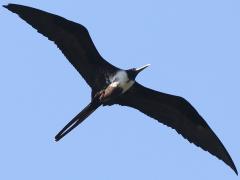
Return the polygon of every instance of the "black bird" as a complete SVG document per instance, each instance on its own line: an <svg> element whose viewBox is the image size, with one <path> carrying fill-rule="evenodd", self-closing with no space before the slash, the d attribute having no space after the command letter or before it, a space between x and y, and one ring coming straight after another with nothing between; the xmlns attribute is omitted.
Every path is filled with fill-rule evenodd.
<svg viewBox="0 0 240 180"><path fill-rule="evenodd" d="M117 104L134 108L140 111L162 123L174 129L191 143L196 145L209 152L223 161L232 168L235 173L238 174L237 170L229 154L219 139L200 115L190 103L181 97L163 93L144 87L135 81L136 75L150 65L146 65L140 68L135 68L127 70L123 70L112 65L101 57L94 45L86 28L83 26L59 16L33 8L21 5L13 4L9 4L3 7L17 14L39 32L55 43L57 46L85 80L92 89L91 102L75 117L54 137L57 142L85 119L99 107L102 106Z"/></svg>

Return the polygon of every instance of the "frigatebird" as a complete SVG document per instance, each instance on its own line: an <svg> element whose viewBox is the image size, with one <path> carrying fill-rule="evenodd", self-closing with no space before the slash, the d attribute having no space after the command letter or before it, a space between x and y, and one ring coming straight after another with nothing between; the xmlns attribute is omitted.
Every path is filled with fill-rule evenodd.
<svg viewBox="0 0 240 180"><path fill-rule="evenodd" d="M196 110L188 101L181 97L156 91L143 86L135 81L136 76L149 65L138 68L134 68L126 70L121 69L114 66L105 60L98 52L87 30L84 26L61 17L47 12L30 7L14 4L9 4L3 7L17 14L39 32L55 43L69 61L85 80L92 90L91 98L91 102L75 117L54 137L57 142L87 118L92 113L100 106L110 106L115 104L132 107L140 111L162 123L174 129L191 143L202 148L226 163L237 175L238 173L233 161L222 143L206 122Z"/></svg>

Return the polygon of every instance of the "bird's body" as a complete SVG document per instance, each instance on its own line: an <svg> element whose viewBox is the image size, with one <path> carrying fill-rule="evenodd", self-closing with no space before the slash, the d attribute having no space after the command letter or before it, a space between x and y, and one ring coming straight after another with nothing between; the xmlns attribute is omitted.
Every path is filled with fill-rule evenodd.
<svg viewBox="0 0 240 180"><path fill-rule="evenodd" d="M17 14L39 32L55 43L69 61L85 80L92 90L91 102L75 117L54 137L56 141L61 139L84 120L100 106L111 105L117 104L134 108L140 111L162 123L174 129L186 139L217 157L223 161L237 173L235 165L225 147L203 118L188 101L181 97L163 93L148 88L141 85L135 81L136 75L149 65L138 68L123 70L114 66L101 57L93 43L87 29L83 26L59 16L33 8L21 5L13 4L8 4L5 8Z"/></svg>
<svg viewBox="0 0 240 180"><path fill-rule="evenodd" d="M106 78L106 81L107 87L102 90L98 92L94 95L95 97L99 95L100 98L99 98L103 103L108 103L109 100L112 100L118 96L119 96L124 93L133 85L135 81L134 80L130 80L126 71L122 70L119 70L113 75Z"/></svg>

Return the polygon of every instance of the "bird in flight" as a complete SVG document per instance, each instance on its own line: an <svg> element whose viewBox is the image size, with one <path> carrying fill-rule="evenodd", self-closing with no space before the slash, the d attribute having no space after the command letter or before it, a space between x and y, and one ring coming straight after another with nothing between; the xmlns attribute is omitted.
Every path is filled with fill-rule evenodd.
<svg viewBox="0 0 240 180"><path fill-rule="evenodd" d="M114 66L105 60L98 52L87 30L84 26L61 17L47 12L30 7L14 4L10 4L3 6L19 16L39 32L55 43L69 61L80 74L92 89L91 98L91 102L78 114L54 137L57 142L81 123L92 113L101 106L110 106L116 104L123 106L128 106L134 108L168 126L174 129L191 143L202 148L226 163L237 175L238 173L233 161L222 143L206 122L196 110L188 101L181 97L160 92L147 88L135 81L136 76L143 70L149 66L149 64L139 68L134 68L126 70L121 69Z"/></svg>

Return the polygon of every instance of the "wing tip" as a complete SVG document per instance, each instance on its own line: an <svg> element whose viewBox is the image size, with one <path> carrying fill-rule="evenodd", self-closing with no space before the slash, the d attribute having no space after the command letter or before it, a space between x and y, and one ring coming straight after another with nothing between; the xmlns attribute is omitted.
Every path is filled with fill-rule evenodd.
<svg viewBox="0 0 240 180"><path fill-rule="evenodd" d="M16 7L21 5L13 4L10 3L6 5L3 5L4 8L8 9L8 10L13 12Z"/></svg>
<svg viewBox="0 0 240 180"><path fill-rule="evenodd" d="M235 165L233 160L230 155L226 149L223 145L221 142L223 149L224 153L223 151L223 156L221 157L217 157L226 163L226 165L227 165L234 171L236 175L238 175L238 171Z"/></svg>
<svg viewBox="0 0 240 180"><path fill-rule="evenodd" d="M2 5L4 8L8 9L8 6L11 4L6 4L8 5Z"/></svg>
<svg viewBox="0 0 240 180"><path fill-rule="evenodd" d="M237 169L234 169L234 171L238 177L238 173Z"/></svg>
<svg viewBox="0 0 240 180"><path fill-rule="evenodd" d="M21 11L22 8L29 8L27 6L16 4L10 3L6 5L2 5L2 6L10 11L15 13L16 12Z"/></svg>
<svg viewBox="0 0 240 180"><path fill-rule="evenodd" d="M238 176L238 171L234 163L230 166L237 176Z"/></svg>
<svg viewBox="0 0 240 180"><path fill-rule="evenodd" d="M7 3L9 4L3 5L2 4L3 7L8 9L14 6L15 5L17 4Z"/></svg>

